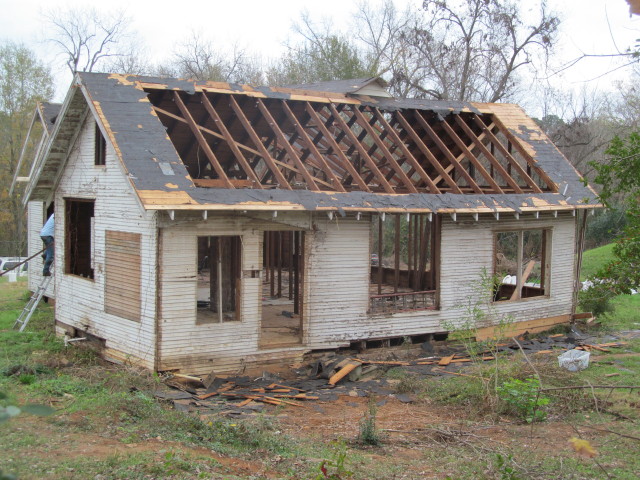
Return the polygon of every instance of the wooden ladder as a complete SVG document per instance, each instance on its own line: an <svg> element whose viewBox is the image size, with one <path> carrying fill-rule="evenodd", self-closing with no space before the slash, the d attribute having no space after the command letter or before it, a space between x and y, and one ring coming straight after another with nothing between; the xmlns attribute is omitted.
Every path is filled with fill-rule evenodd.
<svg viewBox="0 0 640 480"><path fill-rule="evenodd" d="M14 324L13 329L19 328L19 332L23 331L27 325L36 308L44 295L47 288L53 276L45 276L30 298L20 315Z"/></svg>

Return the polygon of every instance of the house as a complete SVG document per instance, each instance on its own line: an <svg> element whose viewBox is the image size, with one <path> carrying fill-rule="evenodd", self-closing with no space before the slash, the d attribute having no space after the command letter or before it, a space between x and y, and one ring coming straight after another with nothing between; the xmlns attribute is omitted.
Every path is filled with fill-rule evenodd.
<svg viewBox="0 0 640 480"><path fill-rule="evenodd" d="M390 98L379 79L363 79L281 88L95 73L78 73L32 166L24 192L34 233L42 224L46 207L56 212L55 313L57 332L99 340L106 358L138 364L158 371L177 370L192 374L232 371L242 366L296 359L308 351L407 340L420 341L458 326L466 317L464 305L480 303L496 314L479 325L488 336L493 325L512 315L518 329L533 331L572 319L576 274L586 213L599 207L594 193L536 124L516 105Z"/></svg>

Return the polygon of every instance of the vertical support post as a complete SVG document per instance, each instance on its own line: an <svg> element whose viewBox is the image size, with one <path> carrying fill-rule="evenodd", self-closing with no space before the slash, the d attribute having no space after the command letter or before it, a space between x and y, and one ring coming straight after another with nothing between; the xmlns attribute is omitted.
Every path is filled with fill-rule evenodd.
<svg viewBox="0 0 640 480"><path fill-rule="evenodd" d="M300 314L299 303L299 298L300 293L299 289L300 279L299 271L300 265L300 248L299 244L300 240L300 232L295 231L294 234L294 238L293 247L295 250L293 257L294 261L294 302L294 314Z"/></svg>
<svg viewBox="0 0 640 480"><path fill-rule="evenodd" d="M276 245L274 232L269 232L270 238L270 249L269 253L270 259L270 296L275 298L275 253Z"/></svg>
<svg viewBox="0 0 640 480"><path fill-rule="evenodd" d="M288 232L288 248L289 252L288 265L289 286L288 289L288 299L291 300L293 299L293 272L294 240L294 232Z"/></svg>
<svg viewBox="0 0 640 480"><path fill-rule="evenodd" d="M278 231L277 234L277 258L278 276L277 293L277 297L280 298L282 297L282 258L283 254L282 233L284 232Z"/></svg>
<svg viewBox="0 0 640 480"><path fill-rule="evenodd" d="M221 323L223 322L223 309L224 311L223 303L222 280L222 238L217 236L217 263L216 261L217 276L218 282L217 280L218 306L218 322Z"/></svg>
<svg viewBox="0 0 640 480"><path fill-rule="evenodd" d="M407 234L407 275L408 287L411 288L412 263L412 252L413 244L412 231L414 215L410 214L408 217Z"/></svg>
<svg viewBox="0 0 640 480"><path fill-rule="evenodd" d="M517 255L517 269L516 288L516 292L515 298L512 295L512 299L521 299L523 284L522 278L523 272L523 263L522 259L523 255L523 232L519 230L518 234Z"/></svg>
<svg viewBox="0 0 640 480"><path fill-rule="evenodd" d="M382 259L383 251L383 242L384 236L383 227L383 223L381 215L378 215L378 295L381 295L382 291L383 271L383 257Z"/></svg>
<svg viewBox="0 0 640 480"><path fill-rule="evenodd" d="M398 293L400 274L400 214L395 214L394 223L395 236L394 243L394 265L395 269L394 276L394 293Z"/></svg>

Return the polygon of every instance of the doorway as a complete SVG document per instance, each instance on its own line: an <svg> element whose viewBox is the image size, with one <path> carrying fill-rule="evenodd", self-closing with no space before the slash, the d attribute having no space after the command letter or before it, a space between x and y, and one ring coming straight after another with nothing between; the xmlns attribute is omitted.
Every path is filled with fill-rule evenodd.
<svg viewBox="0 0 640 480"><path fill-rule="evenodd" d="M261 297L262 303L260 345L262 349L301 344L303 336L302 320L303 310L304 248L305 236L303 231L270 231L263 234L263 264Z"/></svg>

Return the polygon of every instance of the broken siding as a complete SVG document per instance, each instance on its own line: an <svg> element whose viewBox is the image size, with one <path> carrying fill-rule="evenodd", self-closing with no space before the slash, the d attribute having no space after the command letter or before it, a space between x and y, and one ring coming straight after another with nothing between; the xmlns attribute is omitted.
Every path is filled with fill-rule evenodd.
<svg viewBox="0 0 640 480"><path fill-rule="evenodd" d="M83 126L77 141L72 150L55 196L57 253L55 261L57 288L56 319L62 323L70 325L106 340L107 355L120 360L127 359L150 368L154 368L155 333L156 237L155 216L141 210L123 173L121 166L110 144L107 148L106 166L94 167L94 121L91 114ZM140 235L140 283L141 299L139 321L133 321L105 312L105 230L116 230ZM64 213L65 197L95 199L92 241L92 264L95 274L94 281L64 273L65 229L65 217Z"/></svg>

